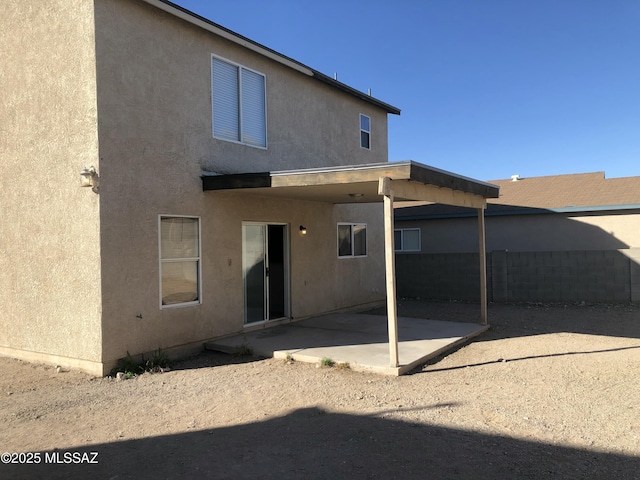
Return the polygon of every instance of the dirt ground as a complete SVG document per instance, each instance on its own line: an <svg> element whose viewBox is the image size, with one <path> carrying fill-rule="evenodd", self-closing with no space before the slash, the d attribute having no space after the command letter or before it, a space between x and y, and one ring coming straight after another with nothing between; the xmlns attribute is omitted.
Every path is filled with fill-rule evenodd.
<svg viewBox="0 0 640 480"><path fill-rule="evenodd" d="M146 374L122 382L111 378L96 379L75 371L57 373L55 368L0 357L0 452L23 452L8 458L18 462L32 460L30 464L0 463L0 478L102 478L107 479L172 478L312 478L431 479L562 478L640 479L640 310L639 306L541 305L489 305L490 330L467 345L399 378L278 360L205 353L176 364L168 373ZM404 300L399 304L399 315L446 320L475 321L479 306L460 303L426 303Z"/></svg>

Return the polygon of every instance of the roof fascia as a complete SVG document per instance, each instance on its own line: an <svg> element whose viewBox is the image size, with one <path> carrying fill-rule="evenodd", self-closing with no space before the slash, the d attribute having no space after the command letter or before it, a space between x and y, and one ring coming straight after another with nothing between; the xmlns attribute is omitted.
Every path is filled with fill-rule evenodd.
<svg viewBox="0 0 640 480"><path fill-rule="evenodd" d="M620 212L632 210L640 210L640 204L614 205L579 207L550 208L546 209L542 208L534 208L520 207L523 209L513 210L506 210L492 211L490 208L491 203L488 203L488 207L485 211L485 217L498 216L512 216L531 215L575 213L612 212ZM397 214L396 209L396 221L408 221L438 219L466 218L477 217L476 211L461 212L450 214L446 213L440 214L422 214L402 216ZM405 207L409 209L414 207Z"/></svg>

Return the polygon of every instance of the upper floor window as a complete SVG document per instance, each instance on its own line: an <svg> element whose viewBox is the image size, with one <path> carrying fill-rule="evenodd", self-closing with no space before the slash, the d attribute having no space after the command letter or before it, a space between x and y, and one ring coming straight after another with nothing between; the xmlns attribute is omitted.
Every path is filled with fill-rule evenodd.
<svg viewBox="0 0 640 480"><path fill-rule="evenodd" d="M410 228L408 229L400 229L394 230L394 250L397 252L417 252L421 251L421 245L420 228Z"/></svg>
<svg viewBox="0 0 640 480"><path fill-rule="evenodd" d="M371 129L370 127L371 121L370 117L366 116L367 115L360 114L360 144L362 148L369 149L371 148L370 143Z"/></svg>
<svg viewBox="0 0 640 480"><path fill-rule="evenodd" d="M367 255L367 247L366 224L352 224L340 223L338 226L338 257L359 257Z"/></svg>
<svg viewBox="0 0 640 480"><path fill-rule="evenodd" d="M161 307L192 305L201 303L200 266L200 221L198 217L169 216L159 216L160 279Z"/></svg>
<svg viewBox="0 0 640 480"><path fill-rule="evenodd" d="M212 57L212 88L213 134L215 138L231 141L253 146L266 148L266 84L264 75L216 57Z"/></svg>

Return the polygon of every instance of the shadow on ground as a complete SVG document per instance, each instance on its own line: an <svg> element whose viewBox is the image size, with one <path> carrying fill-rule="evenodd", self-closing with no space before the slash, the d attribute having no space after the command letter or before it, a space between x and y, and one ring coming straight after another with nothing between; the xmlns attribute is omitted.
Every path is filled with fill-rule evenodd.
<svg viewBox="0 0 640 480"><path fill-rule="evenodd" d="M329 413L316 408L307 408L261 422L223 428L94 445L81 449L87 452L98 452L97 464L67 464L0 465L0 477L4 479L46 478L51 479L91 479L196 478L233 479L247 478L282 479L376 478L429 479L563 478L618 479L636 479L640 466L639 458L583 450L433 426L428 426L375 417Z"/></svg>
<svg viewBox="0 0 640 480"><path fill-rule="evenodd" d="M501 304L495 303L488 306L488 322L491 326L491 330L473 340L478 341L563 332L633 338L640 338L640 304L545 304L541 303ZM480 305L475 303L431 301L403 298L398 301L397 306L398 316L460 322L479 323ZM365 313L379 315L386 315L386 306L371 310Z"/></svg>
<svg viewBox="0 0 640 480"><path fill-rule="evenodd" d="M206 350L196 355L171 362L171 370L185 370L223 366L228 365L233 365L249 363L264 360L264 357L248 354L244 355L236 354L229 354L221 352L211 351Z"/></svg>
<svg viewBox="0 0 640 480"><path fill-rule="evenodd" d="M490 329L471 341L478 342L565 332L574 333L640 339L640 305L626 304L611 305L515 304L490 304L488 309ZM480 308L479 304L460 302L431 302L405 298L398 301L397 308L401 328L404 317L453 322L478 323ZM385 306L363 312L367 315L352 315L363 319L350 323L341 329L342 335L331 339L334 343L327 343L325 339L308 336L304 343L293 341L293 350L305 347L356 345L363 341L353 329L363 328L373 319L388 315ZM190 369L251 362L264 358L257 356L208 352L177 363L173 369ZM309 321L262 330L256 333L261 337L283 337L283 343L275 349L289 350L284 333L298 327L303 328L309 325ZM566 352L535 356L527 356L505 359L496 359L491 362L530 360L550 356L578 355L590 353L605 353L617 350L595 348L584 350L570 350ZM424 365L431 365L462 347L458 346L429 360L425 360ZM417 340L424 337L411 337L401 331L401 341ZM320 325L323 317L317 317L314 321ZM419 367L410 372L414 374L422 371ZM478 363L470 366L481 366L487 363ZM384 333L382 343L388 341ZM639 347L632 346L622 349L634 349Z"/></svg>

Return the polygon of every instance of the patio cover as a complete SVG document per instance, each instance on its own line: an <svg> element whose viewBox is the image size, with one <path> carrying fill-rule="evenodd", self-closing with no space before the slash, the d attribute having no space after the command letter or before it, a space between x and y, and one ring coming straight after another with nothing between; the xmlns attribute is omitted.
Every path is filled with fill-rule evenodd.
<svg viewBox="0 0 640 480"><path fill-rule="evenodd" d="M390 359L390 366L398 367L398 339L396 301L393 201L423 201L474 208L478 211L481 300L481 324L487 324L487 303L484 213L487 198L499 198L499 187L494 185L465 177L411 161L328 167L268 172L228 174L220 174L213 172L202 172L203 191L248 189L257 194L285 198L319 201L336 204L384 202L385 254L387 304Z"/></svg>

